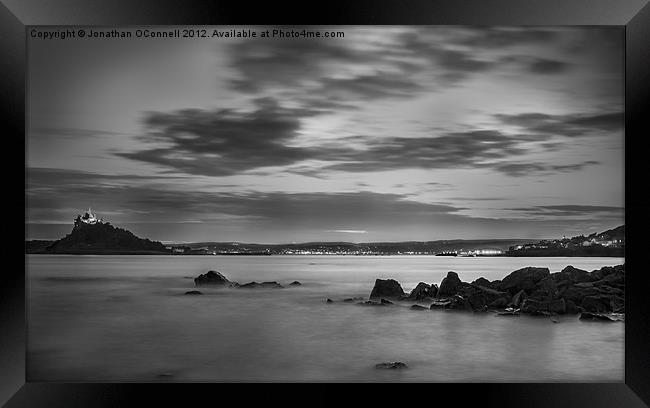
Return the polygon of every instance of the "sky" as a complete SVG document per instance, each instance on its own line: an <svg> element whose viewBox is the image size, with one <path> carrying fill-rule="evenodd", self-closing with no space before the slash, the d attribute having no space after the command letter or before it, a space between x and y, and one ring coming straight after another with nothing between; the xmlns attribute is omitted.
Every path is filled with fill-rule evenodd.
<svg viewBox="0 0 650 408"><path fill-rule="evenodd" d="M489 238L557 238L603 231L624 223L624 170L623 29L615 27L549 27L397 26L363 27L308 27L308 31L343 31L344 38L191 38L187 39L115 38L49 40L28 39L28 122L26 152L26 230L28 239L59 239L71 230L73 218L91 205L97 215L142 237L168 242L230 241L269 243L320 241L360 242ZM271 27L250 27L258 33Z"/></svg>

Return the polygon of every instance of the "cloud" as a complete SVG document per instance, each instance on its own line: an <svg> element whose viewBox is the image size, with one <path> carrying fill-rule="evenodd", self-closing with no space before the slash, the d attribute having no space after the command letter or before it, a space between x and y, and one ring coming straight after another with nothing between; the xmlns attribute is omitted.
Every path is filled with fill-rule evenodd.
<svg viewBox="0 0 650 408"><path fill-rule="evenodd" d="M546 205L520 208L513 208L509 210L525 213L525 215L548 218L554 218L559 217L568 218L611 219L621 219L624 214L624 207L614 206L580 205Z"/></svg>
<svg viewBox="0 0 650 408"><path fill-rule="evenodd" d="M473 47L484 48L499 48L525 45L544 44L548 44L560 38L560 34L558 30L554 29L537 29L526 27L498 27L480 28L466 28L468 35L463 39L459 41L461 44Z"/></svg>
<svg viewBox="0 0 650 408"><path fill-rule="evenodd" d="M526 71L533 74L542 74L546 75L563 73L571 67L571 64L554 59L542 58L534 56L524 56L519 55L515 56L508 56L501 59L502 62L507 63L511 63L522 68Z"/></svg>
<svg viewBox="0 0 650 408"><path fill-rule="evenodd" d="M150 113L144 120L150 132L140 137L143 141L149 143L151 148L133 152L116 152L117 156L153 164L190 174L199 174L215 176L226 176L262 167L287 165L311 158L316 154L312 150L290 145L300 129L300 119L318 114L318 112L302 109L292 109L282 108L272 99L264 98L256 101L257 109L250 112L244 112L227 109L212 111L197 109L189 109L166 113L162 112Z"/></svg>
<svg viewBox="0 0 650 408"><path fill-rule="evenodd" d="M499 165L494 165L494 169L507 175L515 177L533 174L549 174L555 172L567 172L578 171L587 166L600 164L600 162L591 160L580 163L563 165L550 165L542 163L510 163Z"/></svg>
<svg viewBox="0 0 650 408"><path fill-rule="evenodd" d="M341 229L337 230L327 230L324 232L333 233L338 233L357 234L367 234L367 231L363 230L350 230Z"/></svg>
<svg viewBox="0 0 650 408"><path fill-rule="evenodd" d="M286 172L321 178L328 172L370 172L403 169L476 168L490 168L510 176L520 176L533 173L576 171L599 162L593 161L556 165L510 162L513 158L531 151L531 142L547 142L551 137L549 126L557 129L560 123L573 128L573 132L591 127L606 127L611 119L608 115L595 115L589 116L569 115L559 118L543 114L497 115L499 121L527 129L530 133L507 134L493 129L488 129L435 133L417 137L373 137L357 135L338 139L338 143L324 142L318 145L301 146L297 142L302 126L302 120L322 113L304 108L284 108L275 99L266 97L255 100L257 108L252 111L236 111L229 109L210 111L194 109L171 112L150 113L145 121L149 131L140 138L151 147L139 151L114 153L121 157L161 166L167 171L198 175L225 176L257 171L266 167L272 167ZM552 143L542 148L555 149L556 145Z"/></svg>
<svg viewBox="0 0 650 408"><path fill-rule="evenodd" d="M588 114L579 114L553 115L541 113L526 113L509 115L507 114L498 114L494 115L498 120L504 124L515 126L527 132L554 136L577 137L607 134L610 132L621 132L624 124L624 112L606 112L608 113Z"/></svg>

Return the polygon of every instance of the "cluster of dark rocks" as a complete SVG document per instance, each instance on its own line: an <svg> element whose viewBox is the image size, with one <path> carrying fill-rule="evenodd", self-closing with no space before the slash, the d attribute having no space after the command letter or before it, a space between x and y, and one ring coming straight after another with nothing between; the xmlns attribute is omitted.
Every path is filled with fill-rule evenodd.
<svg viewBox="0 0 650 408"><path fill-rule="evenodd" d="M550 273L549 268L527 267L514 271L501 280L490 281L482 277L470 283L461 281L457 273L449 272L439 285L421 282L407 295L398 282L392 279L377 279L368 300L357 304L382 306L393 304L388 299L400 301L427 301L431 303L428 307L417 304L411 306L412 310L440 309L453 310L465 310L477 312L492 311L504 316L522 314L552 316L563 314L581 314L580 319L617 321L622 320L625 312L624 292L625 278L625 265L611 266L590 272L569 266L556 273Z"/></svg>
<svg viewBox="0 0 650 408"><path fill-rule="evenodd" d="M211 270L204 274L201 274L194 279L195 285L198 287L226 287L246 289L266 288L275 289L280 289L285 287L276 281L264 282L252 282L241 284L231 281L224 276L221 272ZM184 293L187 295L198 295L203 294L199 291L194 290ZM287 286L298 286L303 285L297 281L293 281Z"/></svg>

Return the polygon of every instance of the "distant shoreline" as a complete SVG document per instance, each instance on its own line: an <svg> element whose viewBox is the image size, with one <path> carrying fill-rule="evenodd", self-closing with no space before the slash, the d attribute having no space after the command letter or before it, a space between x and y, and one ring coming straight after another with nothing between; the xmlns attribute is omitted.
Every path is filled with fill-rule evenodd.
<svg viewBox="0 0 650 408"><path fill-rule="evenodd" d="M204 254L177 254L150 252L134 252L113 251L109 252L68 252L64 253L60 252L55 253L51 252L25 252L26 255L101 255L105 256L114 255L138 255L183 256L267 256L271 257L284 256L295 256L299 257L320 256L353 256L357 257L364 256L368 257L385 256L423 256L443 258L519 258L523 257L528 258L624 258L624 254L619 255L603 254L593 254L587 255L583 254L571 255L527 255L523 256L495 255L460 256L456 257L438 256L435 254L392 254L388 253L384 254L348 254L344 253L336 254L250 254L242 253Z"/></svg>

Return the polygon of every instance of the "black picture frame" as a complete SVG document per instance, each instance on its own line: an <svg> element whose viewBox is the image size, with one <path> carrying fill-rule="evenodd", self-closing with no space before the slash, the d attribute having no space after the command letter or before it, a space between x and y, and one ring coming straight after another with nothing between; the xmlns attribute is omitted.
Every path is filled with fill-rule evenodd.
<svg viewBox="0 0 650 408"><path fill-rule="evenodd" d="M13 261L0 270L0 404L5 403L7 407L91 407L112 406L189 404L198 399L217 402L224 394L245 396L246 402L270 403L269 391L251 392L243 389L241 384L74 384L25 382L25 288L24 227L19 227L21 211L25 211L24 199L14 172L20 166L18 150L25 149L25 113L26 25L229 25L244 24L273 25L344 24L524 25L606 25L625 26L626 36L625 128L625 220L627 233L626 268L625 379L624 383L598 384L423 384L429 398L407 401L396 391L370 392L363 386L365 403L413 403L440 404L438 395L451 395L456 404L477 398L484 405L539 407L583 406L602 407L644 406L650 402L650 359L647 346L650 342L650 313L647 296L649 272L642 267L642 236L647 219L646 211L643 144L650 132L650 6L647 0L425 0L332 2L322 3L305 2L298 4L271 2L256 6L246 2L153 1L45 0L4 1L0 6L0 64L4 143L4 172L7 189L3 198L5 231L4 259ZM318 394L318 402L340 404L341 393L321 390ZM285 387L283 398L292 398ZM640 181L633 182L636 174Z"/></svg>

